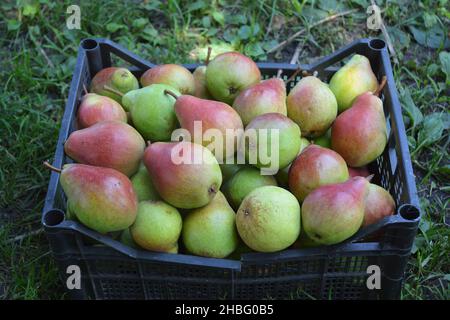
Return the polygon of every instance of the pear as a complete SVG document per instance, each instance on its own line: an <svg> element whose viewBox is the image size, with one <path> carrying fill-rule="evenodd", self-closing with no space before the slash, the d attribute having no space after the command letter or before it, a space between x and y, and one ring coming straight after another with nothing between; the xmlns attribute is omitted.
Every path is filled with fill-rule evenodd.
<svg viewBox="0 0 450 320"><path fill-rule="evenodd" d="M197 208L207 205L214 197L219 190L222 182L222 175L217 161L210 151L200 145L184 141L182 142L160 142L154 143L147 147L144 154L144 162L153 183L160 196L168 203L178 208L187 209Z"/></svg>
<svg viewBox="0 0 450 320"><path fill-rule="evenodd" d="M238 113L231 107L225 103L203 99L188 95L182 95L177 97L176 102L174 107L176 115L182 128L188 130L195 143L201 144L211 150L216 157L221 162L227 158L233 157L237 149L237 144L243 132L243 125ZM201 137L196 137L196 126L201 125ZM215 133L220 134L221 141L216 141L216 135L208 136L209 133ZM230 145L233 148L229 149Z"/></svg>
<svg viewBox="0 0 450 320"><path fill-rule="evenodd" d="M289 188L299 201L303 201L307 195L315 189L324 185L337 183L346 181L349 177L347 166L343 158L337 153L332 150L315 145L308 145L292 164L289 173Z"/></svg>
<svg viewBox="0 0 450 320"><path fill-rule="evenodd" d="M367 196L365 205L364 218L362 226L364 227L377 222L386 217L394 214L396 206L395 207L395 202L391 195L383 188L377 185L371 183L369 186L369 191Z"/></svg>
<svg viewBox="0 0 450 320"><path fill-rule="evenodd" d="M71 204L69 200L67 201L66 210L66 214L65 219L68 220L77 220L75 213L71 207Z"/></svg>
<svg viewBox="0 0 450 320"><path fill-rule="evenodd" d="M370 173L367 167L365 166L357 168L349 167L348 166L349 175L350 177L354 177L358 176L363 177L367 177L371 174Z"/></svg>
<svg viewBox="0 0 450 320"><path fill-rule="evenodd" d="M284 168L279 170L275 177L278 183L278 185L284 188L288 188L289 182L289 170L292 164L292 161L289 165ZM299 152L297 156L311 143L305 138L301 138L300 141L300 147Z"/></svg>
<svg viewBox="0 0 450 320"><path fill-rule="evenodd" d="M252 191L257 188L270 185L277 186L277 183L275 177L270 175L261 175L260 170L254 167L248 166L242 168L231 178L227 184L226 194L229 201L232 207L237 209L240 205L245 197Z"/></svg>
<svg viewBox="0 0 450 320"><path fill-rule="evenodd" d="M329 87L336 97L339 112L343 112L352 106L354 99L363 93L368 91L375 92L378 86L378 82L376 77L371 68L370 62L368 58L361 55L355 54L348 62L333 75L329 83Z"/></svg>
<svg viewBox="0 0 450 320"><path fill-rule="evenodd" d="M234 101L233 103L233 107L239 114L245 126L250 123L251 120L260 115L268 113L279 113L287 116L286 101L286 90L285 83L280 78L270 78L272 79L265 80L260 83L255 84L241 91Z"/></svg>
<svg viewBox="0 0 450 320"><path fill-rule="evenodd" d="M135 192L138 198L138 201L151 200L159 200L160 197L155 188L145 166L142 162L138 170L131 178L132 185Z"/></svg>
<svg viewBox="0 0 450 320"><path fill-rule="evenodd" d="M349 238L357 232L361 226L364 218L364 213L365 203L369 188L369 182L364 178L360 177L356 177L350 179L346 182L322 186L311 192L304 200L302 206L302 221L305 232L310 239L319 244L330 245L339 243Z"/></svg>
<svg viewBox="0 0 450 320"><path fill-rule="evenodd" d="M314 139L311 141L315 144L321 146L325 148L331 148L331 128L327 130L326 133L321 136Z"/></svg>
<svg viewBox="0 0 450 320"><path fill-rule="evenodd" d="M118 170L128 176L133 175L137 170L145 148L145 142L138 132L132 127L125 123L117 121L103 121L95 124L87 128L72 132L64 145L65 153L71 158L79 163L111 168Z"/></svg>
<svg viewBox="0 0 450 320"><path fill-rule="evenodd" d="M235 222L235 213L228 203L223 194L219 191L210 203L202 208L194 209L185 216L183 223L182 237L184 245L188 251L196 255L217 258L223 258L231 254L236 249L239 242Z"/></svg>
<svg viewBox="0 0 450 320"><path fill-rule="evenodd" d="M336 99L333 93L326 84L316 77L312 76L308 76L301 79L290 92L287 98L287 107L288 117L298 124L304 137L314 138L323 135L328 129L336 118L338 109Z"/></svg>
<svg viewBox="0 0 450 320"><path fill-rule="evenodd" d="M183 94L190 94L190 95L195 93L195 80L193 76L189 70L184 67L180 65L172 64L163 64L155 67L148 70L141 76L140 80L142 87L149 86L153 84L164 84L176 89L178 91Z"/></svg>
<svg viewBox="0 0 450 320"><path fill-rule="evenodd" d="M99 71L94 77L91 82L91 91L100 95L109 97L120 103L122 98L122 95L132 90L138 89L139 85L138 81L134 75L128 70L124 68L113 67L109 67ZM124 107L125 111L129 111L125 106Z"/></svg>
<svg viewBox="0 0 450 320"><path fill-rule="evenodd" d="M223 162L225 163L220 164L221 172L222 172L223 182L225 182L232 178L236 172L240 170L242 167L241 165L234 163L229 163Z"/></svg>
<svg viewBox="0 0 450 320"><path fill-rule="evenodd" d="M82 97L80 105L78 109L77 118L79 128L85 128L102 121L115 121L127 122L127 114L119 103L112 99L106 96L102 96L94 93L88 93Z"/></svg>
<svg viewBox="0 0 450 320"><path fill-rule="evenodd" d="M208 90L215 99L226 103L232 105L234 100L239 94L243 90L248 87L261 81L261 74L257 65L249 58L238 52L227 52L218 55L208 64L206 72L206 82Z"/></svg>
<svg viewBox="0 0 450 320"><path fill-rule="evenodd" d="M133 239L130 230L130 228L126 228L128 229L123 230L120 236L120 242L132 248L138 249L138 246Z"/></svg>
<svg viewBox="0 0 450 320"><path fill-rule="evenodd" d="M384 150L387 143L387 131L386 122L383 111L382 101L376 96L368 91L357 98L350 109L344 112L338 116L333 124L331 134L331 143L332 149L339 153L345 160L349 166L356 167L360 167L368 164L381 155Z"/></svg>
<svg viewBox="0 0 450 320"><path fill-rule="evenodd" d="M296 249L300 249L311 248L320 246L320 244L308 237L308 236L304 230L303 231L303 227L300 232L300 236L298 238L292 246L292 248Z"/></svg>
<svg viewBox="0 0 450 320"><path fill-rule="evenodd" d="M208 99L212 100L212 97L208 90L206 83L206 73L207 65L208 65L211 54L212 48L208 46L208 50L204 66L200 66L195 69L193 73L193 75L195 83L195 89L194 96L195 96L202 99Z"/></svg>
<svg viewBox="0 0 450 320"><path fill-rule="evenodd" d="M170 86L162 84L154 84L147 87L132 91L124 95L122 99L122 105L127 107L131 113L131 118L134 126L145 139L153 142L160 141L169 141L171 138L172 131L178 127L178 124L174 109L175 99L171 96L164 93L165 90L170 90L179 96L180 92Z"/></svg>
<svg viewBox="0 0 450 320"><path fill-rule="evenodd" d="M128 177L118 171L113 169L80 164L65 164L62 169L58 169L47 163L43 163L50 169L60 173L60 182L70 204L70 211L75 214L78 220L88 227L101 233L105 233L123 230L132 225L136 218L138 202L130 181Z"/></svg>
<svg viewBox="0 0 450 320"><path fill-rule="evenodd" d="M273 252L285 249L293 244L299 236L301 224L300 223L300 206L296 198L288 191L282 188L274 186L264 186L254 190L247 195L240 206L237 213L236 220L237 229L240 236L247 246L256 251L263 252Z"/></svg>
<svg viewBox="0 0 450 320"><path fill-rule="evenodd" d="M173 252L175 247L177 247L178 239L181 233L182 225L182 219L180 214L176 208L162 201L141 201L138 206L138 211L136 219L130 230L133 240L141 247L150 251L163 252Z"/></svg>
<svg viewBox="0 0 450 320"><path fill-rule="evenodd" d="M301 131L297 124L287 117L278 113L267 113L254 118L247 126L241 140L240 148L245 150L247 162L260 168L265 168L275 171L271 174L276 174L278 169L286 167L294 160L300 149L301 141Z"/></svg>

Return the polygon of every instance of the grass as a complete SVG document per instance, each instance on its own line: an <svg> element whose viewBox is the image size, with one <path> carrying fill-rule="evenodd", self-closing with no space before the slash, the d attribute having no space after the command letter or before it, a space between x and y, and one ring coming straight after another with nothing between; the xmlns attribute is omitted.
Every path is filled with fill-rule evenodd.
<svg viewBox="0 0 450 320"><path fill-rule="evenodd" d="M72 2L19 0L16 4L8 2L0 4L1 51L0 56L1 84L0 115L0 241L0 298L21 299L63 298L63 290L44 235L40 231L40 216L49 175L41 166L43 160L52 158L77 52L77 47L81 39L92 36L109 38L154 63L182 63L194 61L204 55L204 48L210 44L240 50L256 60L286 62L290 60L298 43L302 46L299 59L304 64L331 52L357 38L372 36L381 36L379 31L368 30L366 26L367 0L338 1L212 1L170 1L166 4L156 1L144 1L124 4L110 1L81 1L81 30L68 30L65 25L66 9ZM378 1L390 35L393 39L399 63L394 66L395 77L401 96L404 116L422 209L424 214L408 267L402 295L402 299L450 299L450 265L449 244L450 230L445 223L449 224L449 133L449 59L436 33L448 34L448 0L400 1ZM332 14L355 8L357 12L312 29L308 28L312 23ZM274 46L302 28L308 29L298 39L281 50L271 54L266 53Z"/></svg>

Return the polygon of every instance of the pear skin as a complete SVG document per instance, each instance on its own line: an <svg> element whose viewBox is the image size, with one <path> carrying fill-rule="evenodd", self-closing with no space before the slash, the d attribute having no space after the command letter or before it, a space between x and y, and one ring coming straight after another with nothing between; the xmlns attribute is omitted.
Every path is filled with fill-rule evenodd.
<svg viewBox="0 0 450 320"><path fill-rule="evenodd" d="M199 143L210 149L220 162L227 158L233 157L237 149L237 144L243 131L243 125L238 113L231 107L225 103L203 99L188 95L182 95L177 98L174 108L179 122L182 128L188 130L194 140L197 144L195 133L195 124L201 123L202 133L202 137L198 137ZM211 128L222 136L222 144L213 143L215 138L213 137L207 137L206 132L211 132ZM230 151L227 146L234 146Z"/></svg>
<svg viewBox="0 0 450 320"><path fill-rule="evenodd" d="M211 100L213 98L212 97L207 88L206 83L206 66L198 66L193 73L193 75L195 83L195 89L194 96L198 98Z"/></svg>
<svg viewBox="0 0 450 320"><path fill-rule="evenodd" d="M336 98L339 112L343 112L352 106L353 101L360 95L365 92L375 92L378 87L378 82L376 77L371 68L370 62L367 57L361 55L355 54L348 62L333 75L330 81L329 86Z"/></svg>
<svg viewBox="0 0 450 320"><path fill-rule="evenodd" d="M176 89L178 91L183 94L187 94L191 95L195 93L195 81L194 77L189 70L182 66L174 64L163 64L155 67L148 70L141 76L140 80L142 87L149 86L153 84L164 84Z"/></svg>
<svg viewBox="0 0 450 320"><path fill-rule="evenodd" d="M303 201L307 195L315 189L324 185L347 181L349 177L347 166L344 159L338 154L332 150L315 145L310 145L303 150L303 152L293 162L289 171L289 188L299 201Z"/></svg>
<svg viewBox="0 0 450 320"><path fill-rule="evenodd" d="M64 145L65 153L70 157L80 163L116 169L128 176L132 175L137 171L139 164L144 152L145 142L138 132L132 127L125 123L116 121L104 121L91 126L87 128L75 131L68 138Z"/></svg>
<svg viewBox="0 0 450 320"><path fill-rule="evenodd" d="M225 163L220 164L221 172L222 172L223 182L225 182L232 178L236 172L240 170L243 166L235 163L229 163L223 162Z"/></svg>
<svg viewBox="0 0 450 320"><path fill-rule="evenodd" d="M284 168L279 170L275 177L278 183L278 185L282 187L287 189L289 185L289 170L292 164L292 161L291 164L290 164ZM301 142L299 152L297 156L311 143L305 138L301 138ZM295 161L295 160L296 159L292 160Z"/></svg>
<svg viewBox="0 0 450 320"><path fill-rule="evenodd" d="M286 90L285 83L280 78L270 78L272 79L265 80L260 83L255 84L241 91L234 101L233 107L239 114L245 126L251 122L257 116L268 113L279 113L287 116L286 97Z"/></svg>
<svg viewBox="0 0 450 320"><path fill-rule="evenodd" d="M66 164L63 168L60 177L60 183L70 203L70 208L76 216L79 221L88 227L101 233L113 232L128 228L135 221L138 202L130 181L128 177L118 171L113 169L80 164Z"/></svg>
<svg viewBox="0 0 450 320"><path fill-rule="evenodd" d="M236 249L239 242L235 222L235 213L228 203L223 194L219 191L212 201L207 205L201 208L195 209L189 212L185 217L183 223L182 238L184 244L188 251L196 255L217 258L224 258L231 254Z"/></svg>
<svg viewBox="0 0 450 320"><path fill-rule="evenodd" d="M131 181L139 202L147 200L160 200L160 197L155 188L152 182L149 174L144 164L141 164L137 172L131 177Z"/></svg>
<svg viewBox="0 0 450 320"><path fill-rule="evenodd" d="M373 161L384 152L387 142L387 131L386 122L383 111L382 101L376 96L369 92L366 92L358 97L353 104L351 108L338 116L333 124L331 134L331 143L332 149L339 153L351 167L360 167L368 164Z"/></svg>
<svg viewBox="0 0 450 320"><path fill-rule="evenodd" d="M311 138L319 137L325 133L334 121L337 115L338 108L336 99L333 93L326 84L316 77L312 76L308 76L301 79L290 92L287 98L287 107L288 117L298 124L301 130L303 136Z"/></svg>
<svg viewBox="0 0 450 320"><path fill-rule="evenodd" d="M143 201L139 203L137 216L135 221L130 230L133 240L141 247L150 251L163 252L168 252L172 253L177 246L178 239L181 233L182 225L182 219L180 214L177 209L162 201Z"/></svg>
<svg viewBox="0 0 450 320"><path fill-rule="evenodd" d="M371 174L370 173L367 167L365 166L357 168L352 167L348 167L349 175L351 178L354 177L358 176L363 177L367 177Z"/></svg>
<svg viewBox="0 0 450 320"><path fill-rule="evenodd" d="M228 52L217 55L208 65L206 72L206 82L208 90L215 99L226 103L232 105L234 100L242 90L252 85L260 82L261 78L260 70L254 61L239 52Z"/></svg>
<svg viewBox="0 0 450 320"><path fill-rule="evenodd" d="M179 95L179 91L172 87L164 84L155 84L136 90L130 91L122 97L122 105L127 107L130 111L133 124L136 129L145 139L153 142L160 141L170 141L172 132L178 127L178 123L174 109L175 98L164 93L164 90L169 90Z"/></svg>
<svg viewBox="0 0 450 320"><path fill-rule="evenodd" d="M123 230L120 236L120 242L132 248L136 248L135 249L139 248L138 246L133 239L130 230L130 228L126 228L128 229Z"/></svg>
<svg viewBox="0 0 450 320"><path fill-rule="evenodd" d="M117 93L112 92L104 87L106 86L123 94L124 94L132 90L138 89L139 85L138 81L134 75L128 70L124 68L113 67L109 67L99 71L94 77L91 82L90 92L91 91L100 95L110 97L121 104L122 96ZM125 111L130 111L125 107L124 107Z"/></svg>
<svg viewBox="0 0 450 320"><path fill-rule="evenodd" d="M102 121L120 121L126 123L127 121L127 114L119 103L112 99L106 96L102 96L94 93L88 93L82 97L80 105L78 109L77 118L79 128L85 128Z"/></svg>
<svg viewBox="0 0 450 320"><path fill-rule="evenodd" d="M365 178L359 177L355 177L345 182L322 186L311 192L305 199L302 204L302 221L304 230L309 238L318 244L329 245L340 243L354 235L360 228L364 218L364 211L366 199L369 189L369 182Z"/></svg>
<svg viewBox="0 0 450 320"><path fill-rule="evenodd" d="M222 182L222 176L220 168L215 158L210 151L200 145L188 142L158 142L152 144L146 148L144 155L144 162L154 185L160 196L168 203L178 208L187 209L197 208L207 205L214 197L219 190Z"/></svg>
<svg viewBox="0 0 450 320"><path fill-rule="evenodd" d="M314 144L327 148L331 149L331 128L330 128L321 136L313 139L312 142Z"/></svg>
<svg viewBox="0 0 450 320"><path fill-rule="evenodd" d="M391 195L383 188L379 186L374 184L370 184L369 189L368 195L366 201L364 216L364 220L362 226L364 227L377 222L386 217L394 214L396 206L395 207L395 202Z"/></svg>
<svg viewBox="0 0 450 320"><path fill-rule="evenodd" d="M288 191L282 188L274 186L264 186L254 190L246 196L239 208L236 217L236 223L239 235L246 245L252 249L259 252L275 252L285 249L293 244L299 236L301 226L300 217L300 206L296 198Z"/></svg>

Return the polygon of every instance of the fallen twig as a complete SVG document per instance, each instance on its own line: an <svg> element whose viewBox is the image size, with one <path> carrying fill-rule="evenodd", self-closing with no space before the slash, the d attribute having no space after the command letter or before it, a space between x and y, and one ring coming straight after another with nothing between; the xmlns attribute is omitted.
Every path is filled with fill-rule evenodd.
<svg viewBox="0 0 450 320"><path fill-rule="evenodd" d="M398 64L399 62L391 39L383 20L381 16L380 15L381 27L380 25L382 33L386 41L388 48L389 52L390 52L395 64ZM374 0L371 0L371 4L373 5L377 5L376 4Z"/></svg>

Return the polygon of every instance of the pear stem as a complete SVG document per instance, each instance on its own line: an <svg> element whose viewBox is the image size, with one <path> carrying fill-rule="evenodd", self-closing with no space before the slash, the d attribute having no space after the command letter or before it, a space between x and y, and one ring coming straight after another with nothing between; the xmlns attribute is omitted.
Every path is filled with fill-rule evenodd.
<svg viewBox="0 0 450 320"><path fill-rule="evenodd" d="M147 147L151 145L151 141L149 140L146 141Z"/></svg>
<svg viewBox="0 0 450 320"><path fill-rule="evenodd" d="M372 175L367 176L365 179L369 182L373 179L374 175L375 174L370 174Z"/></svg>
<svg viewBox="0 0 450 320"><path fill-rule="evenodd" d="M387 82L387 77L385 76L383 76L381 82L376 90L373 94L376 96L380 96L379 95L383 89Z"/></svg>
<svg viewBox="0 0 450 320"><path fill-rule="evenodd" d="M285 84L287 84L293 80L294 80L297 75L301 72L302 74L302 76L309 76L310 74L305 70L303 70L299 67L285 82Z"/></svg>
<svg viewBox="0 0 450 320"><path fill-rule="evenodd" d="M87 89L85 84L83 84L83 90L85 95L87 95L89 93Z"/></svg>
<svg viewBox="0 0 450 320"><path fill-rule="evenodd" d="M206 67L209 63L212 50L212 47L208 47L208 50L205 62Z"/></svg>
<svg viewBox="0 0 450 320"><path fill-rule="evenodd" d="M43 164L44 166L53 171L59 173L63 172L62 171L61 169L57 168L52 165L47 161L44 161Z"/></svg>
<svg viewBox="0 0 450 320"><path fill-rule="evenodd" d="M104 85L103 88L107 91L112 92L110 93L114 93L120 96L121 97L123 97L124 94L121 92L107 85Z"/></svg>
<svg viewBox="0 0 450 320"><path fill-rule="evenodd" d="M165 94L172 96L176 101L178 98L178 96L176 94L169 90L165 89L164 91L164 95Z"/></svg>

